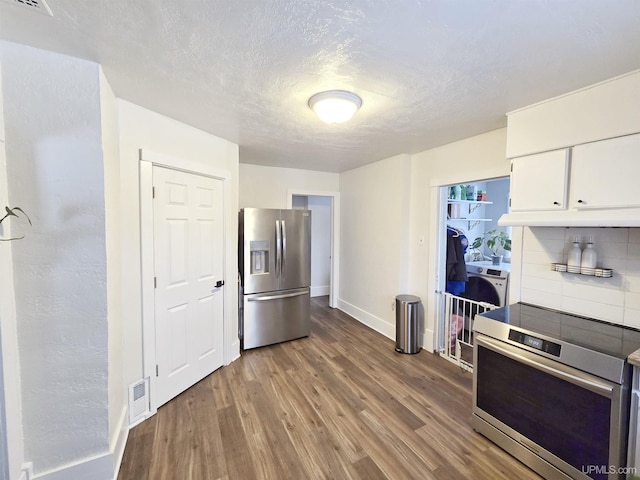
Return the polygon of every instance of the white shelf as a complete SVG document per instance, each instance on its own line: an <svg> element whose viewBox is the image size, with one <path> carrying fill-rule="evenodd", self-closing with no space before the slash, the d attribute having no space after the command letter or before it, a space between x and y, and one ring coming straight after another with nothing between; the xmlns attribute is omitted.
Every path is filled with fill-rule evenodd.
<svg viewBox="0 0 640 480"><path fill-rule="evenodd" d="M447 203L452 204L452 203L469 204L493 204L493 202L489 201L481 201L467 200L463 200L447 199Z"/></svg>
<svg viewBox="0 0 640 480"><path fill-rule="evenodd" d="M448 221L466 221L471 222L469 221L482 222L491 222L492 220L493 219L479 218L449 218Z"/></svg>
<svg viewBox="0 0 640 480"><path fill-rule="evenodd" d="M475 218L448 218L447 220L448 222L453 221L462 221L467 222L467 229L470 230L476 227L479 223L484 222L491 222L492 220L493 219Z"/></svg>

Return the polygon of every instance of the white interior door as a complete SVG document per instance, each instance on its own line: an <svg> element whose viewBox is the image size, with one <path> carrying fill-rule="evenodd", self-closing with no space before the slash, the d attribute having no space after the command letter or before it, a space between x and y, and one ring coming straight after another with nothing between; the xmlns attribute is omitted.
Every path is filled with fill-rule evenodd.
<svg viewBox="0 0 640 480"><path fill-rule="evenodd" d="M156 405L162 405L223 365L223 287L215 285L223 280L223 182L209 177L153 166L154 200L153 204L154 216L155 324L156 334Z"/></svg>

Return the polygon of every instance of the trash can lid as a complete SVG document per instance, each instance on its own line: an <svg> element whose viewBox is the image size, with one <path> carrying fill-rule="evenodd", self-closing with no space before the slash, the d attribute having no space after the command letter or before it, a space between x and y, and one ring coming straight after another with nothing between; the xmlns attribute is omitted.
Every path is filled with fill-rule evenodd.
<svg viewBox="0 0 640 480"><path fill-rule="evenodd" d="M397 301L409 303L415 303L420 302L420 298L418 296L410 295L398 295L396 298Z"/></svg>

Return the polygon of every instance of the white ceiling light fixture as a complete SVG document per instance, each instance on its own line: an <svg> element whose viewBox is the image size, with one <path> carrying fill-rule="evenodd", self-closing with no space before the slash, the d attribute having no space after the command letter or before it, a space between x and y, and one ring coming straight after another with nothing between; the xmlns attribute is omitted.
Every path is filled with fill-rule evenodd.
<svg viewBox="0 0 640 480"><path fill-rule="evenodd" d="M362 105L362 101L360 97L353 93L347 91L337 90L332 90L315 94L308 101L309 106L321 120L327 123L343 123L349 120Z"/></svg>

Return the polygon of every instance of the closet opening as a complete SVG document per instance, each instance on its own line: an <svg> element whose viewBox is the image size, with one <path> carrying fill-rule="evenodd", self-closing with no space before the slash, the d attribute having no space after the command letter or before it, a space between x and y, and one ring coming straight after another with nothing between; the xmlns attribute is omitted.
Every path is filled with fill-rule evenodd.
<svg viewBox="0 0 640 480"><path fill-rule="evenodd" d="M473 322L476 314L508 304L508 290L511 254L511 228L498 226L498 219L508 211L509 193L509 177L441 186L441 223L438 237L443 244L438 250L445 260L440 262L442 271L438 273L438 303L436 343L440 355L468 370L473 370Z"/></svg>

